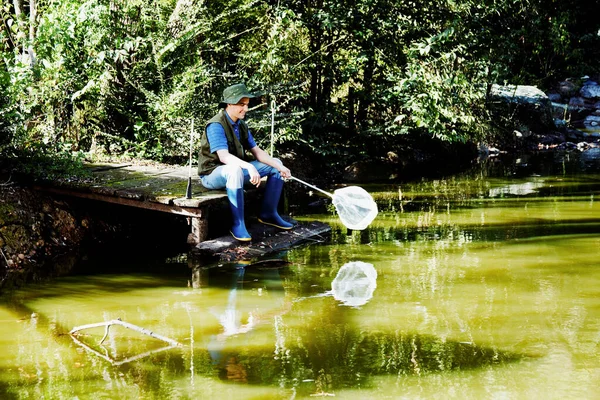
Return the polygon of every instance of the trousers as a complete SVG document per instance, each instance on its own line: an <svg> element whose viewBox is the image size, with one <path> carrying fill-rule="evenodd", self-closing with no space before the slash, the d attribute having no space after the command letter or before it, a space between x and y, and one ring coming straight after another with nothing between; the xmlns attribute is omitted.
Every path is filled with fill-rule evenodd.
<svg viewBox="0 0 600 400"><path fill-rule="evenodd" d="M221 165L214 170L208 175L204 175L200 177L201 184L208 189L217 190L226 188L232 190L243 188L245 184L249 183L250 177L247 170L237 166L225 165ZM256 168L261 177L269 176L269 179L282 179L278 170L266 164L256 161L249 162ZM281 163L280 159L274 159L279 163Z"/></svg>

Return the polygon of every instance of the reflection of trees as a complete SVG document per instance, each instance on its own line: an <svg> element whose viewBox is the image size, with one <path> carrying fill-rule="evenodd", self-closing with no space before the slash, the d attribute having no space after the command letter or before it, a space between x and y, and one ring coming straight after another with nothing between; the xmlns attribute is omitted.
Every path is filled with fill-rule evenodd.
<svg viewBox="0 0 600 400"><path fill-rule="evenodd" d="M307 296L304 301L295 302L292 312L273 315L274 347L235 346L234 342L253 333L251 332L228 338L221 346L217 357L210 351L222 380L292 389L300 396L318 393L332 393L342 388L359 387L369 387L372 377L379 375L405 376L438 373L460 369L475 369L519 360L520 355L458 341L447 340L431 335L425 335L403 330L367 330L360 324L362 309L343 307L332 297ZM323 284L315 291L322 293L332 281L331 274L344 267L329 270L327 276L321 276L324 271L318 268L303 272L312 275L299 278L287 273L283 286L297 293L314 294L315 288L302 287L309 283L316 283L315 274L322 277ZM330 260L336 262L344 253L338 255L335 246L328 249ZM254 328L264 334L266 326Z"/></svg>
<svg viewBox="0 0 600 400"><path fill-rule="evenodd" d="M432 199L414 204L414 209L391 213L382 211L379 216L370 227L363 231L349 232L332 221L331 241L335 244L344 245L369 244L396 241L445 241L449 243L458 242L499 241L528 238L537 236L588 233L599 232L600 220L595 212L600 207L587 192L576 192L574 196L562 198L544 193L544 197L485 198L451 199ZM495 191L514 190L510 186L496 188ZM552 187L557 184L547 180ZM541 187L540 192L548 191ZM529 185L525 183L518 185Z"/></svg>
<svg viewBox="0 0 600 400"><path fill-rule="evenodd" d="M276 385L288 388L295 388L299 395L320 392L330 392L338 389L352 387L368 387L371 378L377 375L421 375L462 369L480 368L519 360L519 355L502 352L494 349L453 341L446 341L436 337L404 332L370 332L357 329L349 323L336 305L332 303L318 318L307 319L305 327L291 327L280 323L280 333L284 340L278 340L274 359L272 349L246 350L238 353L232 351L227 357L236 359L236 364L245 365L244 377L249 384Z"/></svg>

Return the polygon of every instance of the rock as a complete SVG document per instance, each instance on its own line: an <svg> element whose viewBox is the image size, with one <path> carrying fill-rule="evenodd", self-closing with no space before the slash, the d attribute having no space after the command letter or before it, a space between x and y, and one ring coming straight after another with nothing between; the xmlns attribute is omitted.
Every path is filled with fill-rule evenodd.
<svg viewBox="0 0 600 400"><path fill-rule="evenodd" d="M587 162L593 161L597 163L599 159L600 161L600 148L589 146L591 147L587 149L582 152L582 159Z"/></svg>
<svg viewBox="0 0 600 400"><path fill-rule="evenodd" d="M0 191L0 202L5 206L0 208L0 249L4 255L8 268L0 271L0 290L5 286L10 286L13 280L24 281L16 277L40 272L48 260L48 266L51 261L47 259L46 255L59 255L70 251L82 241L84 231L76 225L70 209L67 205L55 206L55 202L50 198L24 188L11 187L11 188ZM60 227L62 233L69 238L69 245L59 249L53 241L46 237L55 227ZM49 214L42 213L38 210L47 210Z"/></svg>
<svg viewBox="0 0 600 400"><path fill-rule="evenodd" d="M563 142L565 143L561 143L558 147L560 149L572 150L577 148L577 146L575 143L571 142Z"/></svg>
<svg viewBox="0 0 600 400"><path fill-rule="evenodd" d="M586 107L586 102L584 98L582 97L571 97L569 101L569 107L574 108L582 108Z"/></svg>
<svg viewBox="0 0 600 400"><path fill-rule="evenodd" d="M385 181L393 178L396 172L394 167L386 162L374 160L375 161L360 161L353 163L345 168L343 178L344 181L349 182L362 182Z"/></svg>
<svg viewBox="0 0 600 400"><path fill-rule="evenodd" d="M583 132L580 131L575 129L567 129L566 134L566 139L578 141L584 137Z"/></svg>
<svg viewBox="0 0 600 400"><path fill-rule="evenodd" d="M561 143L565 141L565 136L561 134L556 133L554 134L540 135L538 142L543 145L555 145Z"/></svg>
<svg viewBox="0 0 600 400"><path fill-rule="evenodd" d="M506 121L502 124L512 131L517 130L525 135L529 131L540 133L555 129L554 119L552 113L552 103L546 94L535 86L516 85L499 86L501 85L493 85L490 94L490 109L494 117Z"/></svg>
<svg viewBox="0 0 600 400"><path fill-rule="evenodd" d="M568 98L572 97L576 94L578 90L578 86L573 82L568 80L566 80L559 83L558 86L557 90L560 95L564 98Z"/></svg>
<svg viewBox="0 0 600 400"><path fill-rule="evenodd" d="M583 86L580 90L579 93L583 98L590 99L600 99L600 86L597 82L593 81L586 81Z"/></svg>
<svg viewBox="0 0 600 400"><path fill-rule="evenodd" d="M580 142L578 143L577 144L577 149L581 151L585 150L585 149L589 148L589 143L585 142Z"/></svg>
<svg viewBox="0 0 600 400"><path fill-rule="evenodd" d="M554 121L557 128L562 128L567 126L567 121L566 121L563 119L555 119Z"/></svg>
<svg viewBox="0 0 600 400"><path fill-rule="evenodd" d="M589 115L584 119L583 123L586 128L591 129L600 129L600 116L594 115Z"/></svg>
<svg viewBox="0 0 600 400"><path fill-rule="evenodd" d="M595 110L593 103L581 97L574 97L569 100L569 103L566 115L562 118L573 121L577 121L581 120L591 113Z"/></svg>
<svg viewBox="0 0 600 400"><path fill-rule="evenodd" d="M513 103L538 105L539 104L549 104L549 99L546 94L535 86L521 85L509 85L503 86L495 84L492 87L491 93L492 97L504 100Z"/></svg>
<svg viewBox="0 0 600 400"><path fill-rule="evenodd" d="M495 156L500 154L503 153L501 150L486 143L480 142L478 145L478 152L480 156Z"/></svg>
<svg viewBox="0 0 600 400"><path fill-rule="evenodd" d="M600 139L600 132L586 132L584 136L588 139Z"/></svg>
<svg viewBox="0 0 600 400"><path fill-rule="evenodd" d="M562 101L562 96L558 93L548 93L547 95L550 101L558 103Z"/></svg>
<svg viewBox="0 0 600 400"><path fill-rule="evenodd" d="M392 151L388 151L387 154L388 160L391 162L396 163L400 162L400 158L398 154Z"/></svg>

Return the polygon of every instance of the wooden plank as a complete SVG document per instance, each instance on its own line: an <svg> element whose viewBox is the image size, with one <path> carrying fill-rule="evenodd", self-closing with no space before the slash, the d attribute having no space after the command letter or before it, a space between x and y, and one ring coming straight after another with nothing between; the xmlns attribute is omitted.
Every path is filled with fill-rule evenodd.
<svg viewBox="0 0 600 400"><path fill-rule="evenodd" d="M253 239L250 243L239 242L230 235L211 240L207 240L200 243L192 250L192 254L199 257L206 256L218 257L222 261L245 260L261 257L284 250L309 242L320 242L325 240L324 236L330 234L331 228L329 225L316 221L304 223L299 223L291 230L286 231L258 223L248 226L248 230Z"/></svg>
<svg viewBox="0 0 600 400"><path fill-rule="evenodd" d="M70 196L111 203L158 211L191 217L203 218L203 212L202 208L185 208L173 205L166 205L159 203L139 200L95 193L83 192L80 191L61 188L43 187L38 186L34 189L67 196Z"/></svg>
<svg viewBox="0 0 600 400"><path fill-rule="evenodd" d="M98 172L108 170L123 168L131 166L133 164L107 164L105 163L97 164L93 163L95 164L88 164L84 166L92 172Z"/></svg>
<svg viewBox="0 0 600 400"><path fill-rule="evenodd" d="M211 191L202 186L195 171L192 175L192 199L185 199L189 171L188 167L178 167L159 165L103 164L95 164L87 166L92 172L92 178L81 182L75 181L58 182L54 185L74 190L141 201L149 201L167 205L173 204L180 207L198 207L223 201L226 196L225 191ZM253 191L249 190L247 195L252 196Z"/></svg>
<svg viewBox="0 0 600 400"><path fill-rule="evenodd" d="M191 245L196 245L208 239L208 231L209 231L207 215L205 214L203 218L190 218L189 223L191 227L191 231L188 235L187 243Z"/></svg>
<svg viewBox="0 0 600 400"><path fill-rule="evenodd" d="M193 193L193 196L190 200L184 197L178 198L173 199L172 202L174 205L182 207L198 207L204 204L209 203L213 200L220 201L227 199L227 195L225 191L209 191L201 193L201 197L199 197L197 193Z"/></svg>
<svg viewBox="0 0 600 400"><path fill-rule="evenodd" d="M182 200L187 188L188 172L186 168L179 167L171 168L159 168L147 166L132 166L119 169L106 169L94 174L95 185L90 187L91 191L114 195L119 197L156 202L163 204L173 204L183 207L197 207L206 202L220 201L224 196L224 192L213 192L205 188L199 183L197 175L193 175L192 195L193 199Z"/></svg>

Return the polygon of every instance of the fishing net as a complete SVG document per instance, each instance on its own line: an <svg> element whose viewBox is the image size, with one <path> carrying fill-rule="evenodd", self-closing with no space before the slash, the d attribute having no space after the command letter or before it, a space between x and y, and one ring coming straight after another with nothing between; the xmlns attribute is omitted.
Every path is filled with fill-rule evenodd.
<svg viewBox="0 0 600 400"><path fill-rule="evenodd" d="M332 283L332 291L333 297L344 305L355 307L361 306L367 303L372 297L376 286L377 272L372 264L359 261L353 261L345 264L341 267Z"/></svg>
<svg viewBox="0 0 600 400"><path fill-rule="evenodd" d="M370 194L365 190L356 186L347 187L335 190L333 194L327 192L299 179L294 177L289 178L295 180L331 197L341 222L349 229L356 230L364 230L374 219L378 213L377 205Z"/></svg>
<svg viewBox="0 0 600 400"><path fill-rule="evenodd" d="M378 213L377 205L374 201L370 194L360 187L354 186L344 188L335 190L332 197L332 201L335 207L341 221L348 229L358 230L362 230L369 226Z"/></svg>

